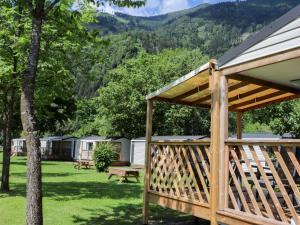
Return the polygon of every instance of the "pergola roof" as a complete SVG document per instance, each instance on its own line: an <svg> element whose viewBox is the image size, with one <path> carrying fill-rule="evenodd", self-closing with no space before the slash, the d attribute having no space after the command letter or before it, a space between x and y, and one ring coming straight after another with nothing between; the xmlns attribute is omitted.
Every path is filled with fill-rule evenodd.
<svg viewBox="0 0 300 225"><path fill-rule="evenodd" d="M300 5L295 8L249 39L240 45L229 51L217 62L216 68L224 72L228 79L228 102L230 111L245 111L256 108L262 107L266 105L300 97L300 87L291 82L300 79ZM208 63L195 70L153 93L146 97L150 99L186 105L204 107L210 108L211 102L211 94L209 89L210 73L211 64ZM262 59L268 62L263 65L254 64L257 59ZM280 56L276 61L269 60L275 56ZM252 67L244 66L248 63L253 63ZM296 51L297 54L288 54Z"/></svg>

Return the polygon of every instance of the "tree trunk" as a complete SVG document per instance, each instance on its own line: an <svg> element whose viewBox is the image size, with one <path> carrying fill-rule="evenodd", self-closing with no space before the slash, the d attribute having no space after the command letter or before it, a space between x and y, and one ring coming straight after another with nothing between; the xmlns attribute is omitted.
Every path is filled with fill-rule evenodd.
<svg viewBox="0 0 300 225"><path fill-rule="evenodd" d="M37 126L37 120L34 111L34 92L38 61L39 59L40 43L42 28L42 14L37 16L35 14L32 19L32 32L30 49L28 61L28 70L23 74L22 79L21 106L21 116L23 128L26 134L26 141L28 150L27 161L27 198L26 221L27 225L43 225L42 204L42 193L41 170L41 158L39 134Z"/></svg>
<svg viewBox="0 0 300 225"><path fill-rule="evenodd" d="M6 94L4 104L4 117L3 138L3 162L2 169L1 188L1 192L9 192L9 179L10 163L11 149L12 133L14 102L15 96L15 92L14 87L15 86L11 85L9 91L10 94Z"/></svg>
<svg viewBox="0 0 300 225"><path fill-rule="evenodd" d="M3 129L3 163L2 168L1 189L0 187L1 192L9 192L9 181L10 163L11 149L12 143L13 123L13 119L16 93L15 78L16 80L17 68L18 60L15 56L13 59L13 65L12 82L8 85L9 87L8 91L4 96L3 104L4 106L4 113L3 120L4 124Z"/></svg>
<svg viewBox="0 0 300 225"><path fill-rule="evenodd" d="M2 168L1 187L1 192L8 192L9 190L9 167L10 155L8 155L7 146L7 118L7 111L8 106L7 101L7 92L6 92L3 97L3 163Z"/></svg>

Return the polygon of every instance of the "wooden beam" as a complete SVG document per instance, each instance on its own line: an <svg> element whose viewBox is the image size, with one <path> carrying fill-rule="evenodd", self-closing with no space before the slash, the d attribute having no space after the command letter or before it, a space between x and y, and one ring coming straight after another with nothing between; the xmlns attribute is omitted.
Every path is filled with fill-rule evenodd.
<svg viewBox="0 0 300 225"><path fill-rule="evenodd" d="M156 204L160 205L160 206L169 208L183 213L190 214L199 218L206 219L204 220L209 220L210 218L210 210L208 207L202 206L198 204L193 204L193 203L189 201L185 201L184 198L174 199L169 197L156 194L152 193L149 193L150 197L150 202Z"/></svg>
<svg viewBox="0 0 300 225"><path fill-rule="evenodd" d="M146 137L145 156L145 168L144 187L144 196L143 215L143 224L148 224L149 216L149 200L150 180L150 161L151 153L150 144L152 136L152 130L153 110L153 101L148 99L147 104L147 110L146 129Z"/></svg>
<svg viewBox="0 0 300 225"><path fill-rule="evenodd" d="M174 100L162 97L155 97L154 100L158 101L167 102L173 104L177 104L184 105L188 106L195 107L210 108L210 105L202 104L194 104L191 102L187 102L179 100Z"/></svg>
<svg viewBox="0 0 300 225"><path fill-rule="evenodd" d="M236 122L237 128L236 126L237 132L237 139L242 139L243 125L243 113L241 112L237 112L236 117Z"/></svg>
<svg viewBox="0 0 300 225"><path fill-rule="evenodd" d="M211 99L211 95L208 95L203 97L199 99L197 99L197 100L192 102L192 104L196 104L194 105L199 104L200 104Z"/></svg>
<svg viewBox="0 0 300 225"><path fill-rule="evenodd" d="M177 100L183 99L197 93L202 91L206 89L208 89L209 85L209 83L204 83L206 84L201 85L196 88L193 89L189 91L179 95L171 99L174 100L176 101Z"/></svg>
<svg viewBox="0 0 300 225"><path fill-rule="evenodd" d="M266 100L286 94L286 92L282 91L276 91L276 92L269 94L256 98L246 101L236 104L230 106L230 109L238 110L238 108L242 107L256 103L258 103L262 101Z"/></svg>
<svg viewBox="0 0 300 225"><path fill-rule="evenodd" d="M241 82L239 83L228 87L228 92L230 92L246 86L250 84L247 82Z"/></svg>
<svg viewBox="0 0 300 225"><path fill-rule="evenodd" d="M260 88L256 88L248 92L247 92L240 94L237 95L230 98L229 97L229 102L231 102L239 100L250 96L267 90L270 88L264 87L258 87Z"/></svg>
<svg viewBox="0 0 300 225"><path fill-rule="evenodd" d="M224 210L226 211L219 211L217 212L218 220L220 223L229 224L236 225L234 224L243 225L287 225L286 223L279 221L259 216L235 210L229 209Z"/></svg>
<svg viewBox="0 0 300 225"><path fill-rule="evenodd" d="M220 139L218 151L219 157L219 172L218 176L219 180L219 196L218 209L223 210L228 207L228 178L229 174L228 170L229 166L228 164L229 160L229 152L227 148L226 150L225 142L228 138L228 83L228 79L224 76L221 73L220 82L220 135Z"/></svg>
<svg viewBox="0 0 300 225"><path fill-rule="evenodd" d="M274 64L292 59L299 58L300 56L300 48L296 48L296 49L289 50L285 52L281 52L270 56L265 56L267 57L257 59L252 61L243 63L229 67L222 69L223 73L225 76L238 73L252 69Z"/></svg>
<svg viewBox="0 0 300 225"><path fill-rule="evenodd" d="M225 179L226 175L225 152L225 141L228 135L228 82L226 78L222 74L220 71L216 71L212 65L212 72L211 87L212 92L211 96L212 100L211 109L211 184L210 195L211 217L211 225L216 225L218 224L216 211L220 208L221 209L225 208L226 204L225 198L227 194L225 190L226 183Z"/></svg>
<svg viewBox="0 0 300 225"><path fill-rule="evenodd" d="M299 89L283 85L267 81L255 78L240 74L233 74L235 75L230 75L229 78L231 79L248 82L248 83L257 85L267 87L278 90L292 93L296 94L300 94L300 90Z"/></svg>
<svg viewBox="0 0 300 225"><path fill-rule="evenodd" d="M278 99L268 102L266 102L252 106L250 106L250 107L238 110L239 109L232 109L232 111L235 111L244 112L260 108L268 106L268 105L277 104L281 102L292 100L299 98L300 98L300 95L291 95L293 96L289 96L282 98Z"/></svg>
<svg viewBox="0 0 300 225"><path fill-rule="evenodd" d="M228 89L229 92L246 86L250 84L245 82L240 82L240 83L230 86ZM203 97L192 102L194 104L200 104L209 100L210 98L211 100L211 96L210 94L208 95Z"/></svg>

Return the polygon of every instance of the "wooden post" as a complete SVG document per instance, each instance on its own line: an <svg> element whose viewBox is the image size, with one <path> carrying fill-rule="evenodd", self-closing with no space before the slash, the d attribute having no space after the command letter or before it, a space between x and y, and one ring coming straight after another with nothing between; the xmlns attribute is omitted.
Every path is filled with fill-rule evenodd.
<svg viewBox="0 0 300 225"><path fill-rule="evenodd" d="M148 192L150 188L150 161L151 153L150 144L152 137L152 128L153 108L153 101L148 99L147 104L147 110L146 129L146 137L145 156L145 168L144 187L144 196L143 215L143 224L148 224L149 214L149 199Z"/></svg>
<svg viewBox="0 0 300 225"><path fill-rule="evenodd" d="M242 139L243 127L243 113L241 112L237 112L237 113L236 117L237 116L236 120L237 130L237 139Z"/></svg>
<svg viewBox="0 0 300 225"><path fill-rule="evenodd" d="M212 64L211 76L212 76L211 83L212 98L211 113L211 179L210 203L211 211L211 225L218 225L216 211L222 209L226 207L227 201L227 180L228 168L228 162L227 151L225 151L225 141L228 137L228 92L227 79L223 75L221 71L215 70L215 64Z"/></svg>

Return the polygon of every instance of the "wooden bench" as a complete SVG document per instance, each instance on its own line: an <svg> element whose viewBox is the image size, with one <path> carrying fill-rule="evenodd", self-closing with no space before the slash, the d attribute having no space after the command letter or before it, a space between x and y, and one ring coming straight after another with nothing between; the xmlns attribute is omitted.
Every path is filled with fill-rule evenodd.
<svg viewBox="0 0 300 225"><path fill-rule="evenodd" d="M74 163L74 168L77 169L81 169L81 167L85 167L86 169L90 169L91 167L95 165L93 160L92 157L93 152L92 151L82 150L80 155L80 159Z"/></svg>
<svg viewBox="0 0 300 225"><path fill-rule="evenodd" d="M121 183L125 181L126 182L128 182L128 178L130 177L134 177L137 181L138 182L140 182L139 177L139 170L131 168L119 167L113 167L109 168L108 176L108 180L110 180L112 176L116 176L118 177L120 181L119 182Z"/></svg>
<svg viewBox="0 0 300 225"><path fill-rule="evenodd" d="M82 160L80 161L76 161L74 164L74 168L77 169L81 169L82 167L86 167L84 168L89 169L94 166L94 162L92 161L86 160Z"/></svg>

